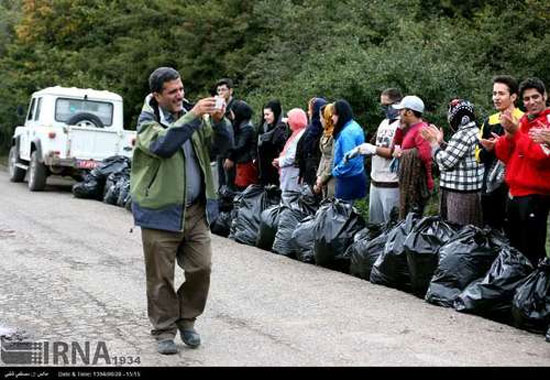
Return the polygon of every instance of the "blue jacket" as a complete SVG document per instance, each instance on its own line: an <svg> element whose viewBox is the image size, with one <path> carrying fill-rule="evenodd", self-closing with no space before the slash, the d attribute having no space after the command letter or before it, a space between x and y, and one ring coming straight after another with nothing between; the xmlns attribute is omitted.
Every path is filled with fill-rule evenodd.
<svg viewBox="0 0 550 380"><path fill-rule="evenodd" d="M335 142L332 175L337 178L356 176L364 172L364 157L360 154L346 163L343 160L345 153L364 143L365 141L364 133L362 127L355 121L351 119L344 127L337 137Z"/></svg>

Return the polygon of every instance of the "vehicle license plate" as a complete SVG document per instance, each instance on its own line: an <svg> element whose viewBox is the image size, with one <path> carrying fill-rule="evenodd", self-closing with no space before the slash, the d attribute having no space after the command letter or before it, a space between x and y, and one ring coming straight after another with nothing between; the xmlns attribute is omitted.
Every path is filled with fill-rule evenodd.
<svg viewBox="0 0 550 380"><path fill-rule="evenodd" d="M99 161L89 160L80 160L78 161L77 162L77 167L83 169L93 169L99 165L100 163Z"/></svg>

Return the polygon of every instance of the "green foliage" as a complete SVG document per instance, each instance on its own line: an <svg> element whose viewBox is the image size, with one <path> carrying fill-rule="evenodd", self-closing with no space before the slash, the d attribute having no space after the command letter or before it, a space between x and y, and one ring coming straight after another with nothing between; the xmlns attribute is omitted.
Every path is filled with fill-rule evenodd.
<svg viewBox="0 0 550 380"><path fill-rule="evenodd" d="M182 73L188 98L194 100L209 93L217 79L228 76L235 80L237 97L246 99L256 111L257 119L262 105L271 98L280 98L286 110L295 107L305 108L309 97L323 96L330 100L344 98L350 101L357 119L368 131L374 131L381 118L378 105L380 91L387 87L399 87L404 93L419 95L427 104L427 117L438 125L446 126L446 102L453 96L466 97L475 103L480 118L491 112L490 85L492 75L507 73L521 78L534 75L541 77L547 84L550 79L547 48L550 44L550 6L547 0L488 0L481 2L470 0L346 0L342 1L314 0L261 0L246 2L235 0L192 0L183 2L132 0L0 0L0 150L5 149L18 119L15 112L19 104L25 106L31 93L46 86L59 85L107 89L121 94L125 101L125 122L127 128L134 128L144 98L148 91L147 78L154 68L161 65L173 66Z"/></svg>
<svg viewBox="0 0 550 380"><path fill-rule="evenodd" d="M9 43L13 38L14 34L14 26L17 21L19 14L19 10L21 6L20 1L16 0L0 0L0 58L4 56L6 52L6 48Z"/></svg>
<svg viewBox="0 0 550 380"><path fill-rule="evenodd" d="M365 221L369 221L369 202L367 198L362 198L364 199L355 200L353 204L353 206L354 206Z"/></svg>
<svg viewBox="0 0 550 380"><path fill-rule="evenodd" d="M15 35L15 26L19 19L21 6L21 2L17 0L0 0L0 148L0 152L4 151L9 144L13 127L18 121L15 115L15 108L13 98L13 93L9 86L14 80L4 68L4 66L1 62L6 59L8 47Z"/></svg>

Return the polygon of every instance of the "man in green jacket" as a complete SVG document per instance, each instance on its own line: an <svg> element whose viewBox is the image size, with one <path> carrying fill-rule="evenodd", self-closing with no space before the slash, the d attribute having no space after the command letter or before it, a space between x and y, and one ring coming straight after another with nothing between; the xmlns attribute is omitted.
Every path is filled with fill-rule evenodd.
<svg viewBox="0 0 550 380"><path fill-rule="evenodd" d="M153 326L152 335L157 339L157 351L162 354L174 354L178 351L174 341L178 328L184 344L195 349L200 345L200 336L194 328L195 319L204 311L209 288L211 267L211 246L208 216L217 212L216 194L214 189L209 157L210 145L228 143L230 124L223 116L225 109L216 109L215 98L200 99L194 106L184 99L184 89L180 75L174 68L159 67L149 77L150 93L146 98L137 125L137 139L132 161L131 184L132 208L135 224L141 227L146 270L148 315ZM174 270L176 261L185 272L185 281L176 292L174 288Z"/></svg>

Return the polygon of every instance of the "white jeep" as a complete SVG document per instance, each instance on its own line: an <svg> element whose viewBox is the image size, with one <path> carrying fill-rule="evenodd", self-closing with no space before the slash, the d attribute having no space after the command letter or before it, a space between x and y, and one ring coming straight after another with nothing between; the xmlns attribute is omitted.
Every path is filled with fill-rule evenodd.
<svg viewBox="0 0 550 380"><path fill-rule="evenodd" d="M45 188L47 176L51 174L77 178L86 170L92 169L101 163L103 159L115 155L124 155L130 157L135 143L136 132L123 129L123 102L120 96L111 92L88 89L68 88L56 86L37 91L32 95L24 126L17 127L12 138L12 146L9 153L9 173L11 182L23 182L28 171L28 186L31 191L39 191Z"/></svg>

